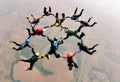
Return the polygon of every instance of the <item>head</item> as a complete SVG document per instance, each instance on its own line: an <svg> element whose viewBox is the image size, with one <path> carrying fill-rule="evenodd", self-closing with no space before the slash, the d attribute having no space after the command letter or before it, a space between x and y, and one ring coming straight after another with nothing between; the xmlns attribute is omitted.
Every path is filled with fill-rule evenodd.
<svg viewBox="0 0 120 82"><path fill-rule="evenodd" d="M79 41L77 44L79 47L81 45Z"/></svg>
<svg viewBox="0 0 120 82"><path fill-rule="evenodd" d="M69 53L68 52L67 57L71 57L72 55L73 54Z"/></svg>
<svg viewBox="0 0 120 82"><path fill-rule="evenodd" d="M37 53L34 55L39 56L39 52L35 52Z"/></svg>
<svg viewBox="0 0 120 82"><path fill-rule="evenodd" d="M26 39L25 42L26 43L28 44L30 41L30 39Z"/></svg>
<svg viewBox="0 0 120 82"><path fill-rule="evenodd" d="M57 41L57 38L54 38L54 41Z"/></svg>
<svg viewBox="0 0 120 82"><path fill-rule="evenodd" d="M47 30L45 29L43 29L43 32Z"/></svg>
<svg viewBox="0 0 120 82"><path fill-rule="evenodd" d="M69 29L67 28L63 31L65 31L65 33L67 33Z"/></svg>

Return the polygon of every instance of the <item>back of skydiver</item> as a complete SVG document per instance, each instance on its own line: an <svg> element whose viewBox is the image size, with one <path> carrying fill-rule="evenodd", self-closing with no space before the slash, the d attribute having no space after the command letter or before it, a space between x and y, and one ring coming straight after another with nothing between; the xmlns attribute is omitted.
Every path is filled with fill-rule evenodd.
<svg viewBox="0 0 120 82"><path fill-rule="evenodd" d="M33 21L31 21L30 22L29 17L26 17L30 24L36 25L41 21L39 20L43 17L35 18L32 13L31 15L33 19Z"/></svg>
<svg viewBox="0 0 120 82"><path fill-rule="evenodd" d="M35 63L35 61L36 63L38 59L41 59L47 56L43 55L39 55L39 52L35 52L33 47L32 50L31 50L33 54L33 56L29 59L25 60L27 59L19 59L21 58L17 59L17 61L21 61L30 63L30 67L24 70L28 71L26 70L32 70L33 66Z"/></svg>
<svg viewBox="0 0 120 82"><path fill-rule="evenodd" d="M100 44L95 44L93 47L89 48L83 44L83 40L81 38L80 43L79 41L77 45L79 46L79 52L83 51L89 54L90 55L91 55L95 52L97 51L92 49L96 48L95 47L99 45ZM92 51L91 52L91 50L92 50Z"/></svg>
<svg viewBox="0 0 120 82"><path fill-rule="evenodd" d="M17 45L18 46L20 47L17 48L13 47L12 49L16 50L17 51L22 50L22 49L27 47L31 48L30 44L29 46L30 40L31 39L26 38L28 39L24 40L26 41L21 44L18 43L14 41L9 41Z"/></svg>
<svg viewBox="0 0 120 82"><path fill-rule="evenodd" d="M78 8L77 6L74 13L72 16L68 16L65 18L71 18L71 20L78 20L78 19L82 14L84 10L83 8L80 13L77 15L76 15Z"/></svg>
<svg viewBox="0 0 120 82"><path fill-rule="evenodd" d="M46 32L46 29L44 28L39 28L35 29L35 24L33 27L31 24L32 30L32 31L31 33L29 28L26 28L28 32L29 36L30 39L31 36L40 35L44 37L45 37L47 36L43 34L45 30ZM46 27L47 27L47 26L46 25Z"/></svg>
<svg viewBox="0 0 120 82"><path fill-rule="evenodd" d="M51 13L51 7L49 5L49 9L48 12L46 7L44 7L44 9L43 13L44 13L42 17L47 16L53 15L53 16L55 15Z"/></svg>
<svg viewBox="0 0 120 82"><path fill-rule="evenodd" d="M65 33L67 33L66 37L62 40L64 40L68 38L70 37L68 36L74 36L78 38L79 39L81 39L85 34L83 32L79 35L81 36L77 35L80 31L82 27L81 26L76 30L70 29L66 27L64 27L65 29Z"/></svg>
<svg viewBox="0 0 120 82"><path fill-rule="evenodd" d="M58 16L59 14L57 12L55 17L56 19L55 23L50 26L51 27L56 26L57 27L61 27L61 31L62 29L62 23L64 22L65 18L65 14L64 13L60 14L62 15L62 19L61 20Z"/></svg>
<svg viewBox="0 0 120 82"><path fill-rule="evenodd" d="M63 44L63 40L58 41L55 37L53 40L51 39L47 36L48 41L51 43L51 46L49 51L46 55L46 56L49 60L49 56L47 55L51 55L54 54L56 58L59 58L60 56L59 52L58 54L57 51L60 44Z"/></svg>
<svg viewBox="0 0 120 82"><path fill-rule="evenodd" d="M94 22L94 23L90 25L89 23L90 21L93 17L92 17L87 20L89 21L81 21L83 20L79 21L78 20L75 22L80 22L81 23L81 27L92 27L96 24L98 23L96 22Z"/></svg>
<svg viewBox="0 0 120 82"><path fill-rule="evenodd" d="M78 68L78 67L77 63L73 60L73 57L78 53L76 52L72 54L70 53L68 53L67 56L61 56L62 58L67 59L68 66L70 71L71 71L73 66L76 68Z"/></svg>

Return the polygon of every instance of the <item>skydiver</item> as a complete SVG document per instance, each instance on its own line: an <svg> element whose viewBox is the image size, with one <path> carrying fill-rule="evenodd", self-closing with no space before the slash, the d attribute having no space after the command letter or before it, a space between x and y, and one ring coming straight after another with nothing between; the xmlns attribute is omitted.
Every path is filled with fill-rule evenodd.
<svg viewBox="0 0 120 82"><path fill-rule="evenodd" d="M89 54L90 55L91 55L95 52L97 51L92 49L96 48L95 47L99 45L100 44L95 44L93 47L89 48L83 44L83 40L81 38L80 43L79 41L77 45L79 46L79 52L83 51ZM91 52L91 50L92 50L92 51Z"/></svg>
<svg viewBox="0 0 120 82"><path fill-rule="evenodd" d="M72 16L68 16L65 18L71 18L71 20L78 20L78 19L82 14L84 10L83 8L81 11L77 16L76 13L78 9L78 7L76 7L74 14Z"/></svg>
<svg viewBox="0 0 120 82"><path fill-rule="evenodd" d="M65 33L67 33L66 37L62 39L64 40L68 38L70 37L68 36L74 36L78 38L79 39L80 39L84 36L86 35L82 32L80 35L77 35L80 31L82 27L81 26L76 30L70 29L66 27L64 27L65 29Z"/></svg>
<svg viewBox="0 0 120 82"><path fill-rule="evenodd" d="M55 23L50 26L51 27L56 26L57 27L61 27L61 31L64 27L62 27L62 23L64 22L65 18L65 14L64 13L60 14L62 15L62 19L61 20L58 16L59 14L57 12L55 17L56 19Z"/></svg>
<svg viewBox="0 0 120 82"><path fill-rule="evenodd" d="M32 31L31 33L29 28L26 28L28 32L29 36L30 39L31 36L40 35L42 36L45 37L47 36L42 33L47 30L44 28L36 28L35 30L35 24L33 27L31 24L32 30ZM46 27L47 27L47 26L46 25Z"/></svg>
<svg viewBox="0 0 120 82"><path fill-rule="evenodd" d="M30 39L26 38L28 39L24 40L26 41L21 44L18 43L14 41L10 41L10 42L15 44L20 47L17 48L13 47L12 49L16 50L17 51L21 50L26 47L32 48L30 47L33 47L29 45L30 41Z"/></svg>
<svg viewBox="0 0 120 82"><path fill-rule="evenodd" d="M44 7L44 9L43 13L44 13L42 17L47 16L53 15L53 16L55 15L51 13L51 7L49 5L49 9L48 12L46 7Z"/></svg>
<svg viewBox="0 0 120 82"><path fill-rule="evenodd" d="M26 17L28 21L31 25L37 25L40 21L41 18L44 18L42 17L36 18L32 15L34 14L31 14L31 15L33 19L33 21L30 21L29 17Z"/></svg>
<svg viewBox="0 0 120 82"><path fill-rule="evenodd" d="M31 50L33 54L33 56L29 59L28 60L19 58L18 60L17 58L17 61L21 61L30 63L30 67L26 69L25 70L25 71L30 70L32 70L33 66L35 63L35 61L36 63L38 59L41 59L47 56L43 55L39 55L39 52L35 52L33 47L32 50Z"/></svg>
<svg viewBox="0 0 120 82"><path fill-rule="evenodd" d="M59 58L60 56L61 55L57 52L59 45L63 44L63 41L61 37L61 40L57 41L59 40L55 38L53 40L51 39L47 36L47 40L51 43L51 45L50 49L46 55L47 59L49 59L49 55L50 55L54 54L56 58Z"/></svg>
<svg viewBox="0 0 120 82"><path fill-rule="evenodd" d="M78 53L76 52L72 54L70 53L68 53L67 56L61 56L62 58L67 59L68 66L70 71L72 70L72 67L78 68L78 67L77 63L73 60L73 56L74 56Z"/></svg>
<svg viewBox="0 0 120 82"><path fill-rule="evenodd" d="M89 21L81 21L83 20L79 21L78 20L75 22L80 22L82 28L83 27L92 27L96 24L98 23L96 22L94 22L94 23L90 25L89 23L90 21L93 17L92 17L87 20Z"/></svg>

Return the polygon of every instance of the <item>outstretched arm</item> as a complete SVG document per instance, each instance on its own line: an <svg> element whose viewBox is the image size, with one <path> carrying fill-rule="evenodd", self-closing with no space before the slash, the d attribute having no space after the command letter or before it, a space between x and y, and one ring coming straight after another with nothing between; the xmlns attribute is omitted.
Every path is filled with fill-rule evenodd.
<svg viewBox="0 0 120 82"><path fill-rule="evenodd" d="M71 55L74 56L77 54L77 50L74 54Z"/></svg>
<svg viewBox="0 0 120 82"><path fill-rule="evenodd" d="M32 48L32 53L35 54L34 48Z"/></svg>
<svg viewBox="0 0 120 82"><path fill-rule="evenodd" d="M51 39L47 36L48 41L50 42L54 41Z"/></svg>
<svg viewBox="0 0 120 82"><path fill-rule="evenodd" d="M60 56L65 59L68 57L66 56Z"/></svg>

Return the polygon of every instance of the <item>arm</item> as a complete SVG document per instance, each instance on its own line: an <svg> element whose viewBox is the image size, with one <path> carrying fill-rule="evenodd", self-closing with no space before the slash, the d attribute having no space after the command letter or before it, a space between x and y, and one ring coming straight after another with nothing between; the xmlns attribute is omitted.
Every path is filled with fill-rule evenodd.
<svg viewBox="0 0 120 82"><path fill-rule="evenodd" d="M71 55L74 56L77 54L77 50L74 54Z"/></svg>
<svg viewBox="0 0 120 82"><path fill-rule="evenodd" d="M65 59L68 57L66 56L60 56Z"/></svg>
<svg viewBox="0 0 120 82"><path fill-rule="evenodd" d="M50 42L54 41L51 39L47 36L48 41Z"/></svg>
<svg viewBox="0 0 120 82"><path fill-rule="evenodd" d="M33 47L28 44L26 45L30 48L31 48Z"/></svg>
<svg viewBox="0 0 120 82"><path fill-rule="evenodd" d="M62 40L57 43L62 44L63 44L63 40Z"/></svg>
<svg viewBox="0 0 120 82"><path fill-rule="evenodd" d="M35 54L34 48L32 48L32 53Z"/></svg>

